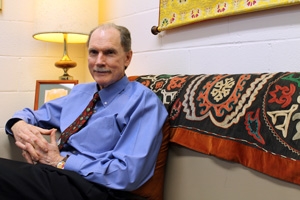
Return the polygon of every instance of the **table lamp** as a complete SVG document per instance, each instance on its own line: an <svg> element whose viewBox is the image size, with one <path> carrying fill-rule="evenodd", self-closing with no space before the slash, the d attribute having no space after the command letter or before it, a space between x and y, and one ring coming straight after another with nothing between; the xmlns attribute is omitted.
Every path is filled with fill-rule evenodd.
<svg viewBox="0 0 300 200"><path fill-rule="evenodd" d="M35 0L35 14L34 31L33 38L41 41L63 43L63 55L60 61L55 62L55 66L64 70L64 74L58 78L61 80L73 80L73 77L68 74L68 70L75 67L78 64L74 61L72 61L68 55L67 44L72 43L86 43L88 36L89 32L97 25L98 15L98 1L96 0L82 1L84 0Z"/></svg>

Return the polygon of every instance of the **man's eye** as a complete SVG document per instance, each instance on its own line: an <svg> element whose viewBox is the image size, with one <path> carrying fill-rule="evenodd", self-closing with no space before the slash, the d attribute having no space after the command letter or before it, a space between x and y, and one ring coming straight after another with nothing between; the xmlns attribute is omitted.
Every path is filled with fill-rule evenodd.
<svg viewBox="0 0 300 200"><path fill-rule="evenodd" d="M108 55L115 54L115 51L113 50L107 50L105 53Z"/></svg>
<svg viewBox="0 0 300 200"><path fill-rule="evenodd" d="M97 55L98 52L95 50L90 50L89 53L91 55Z"/></svg>

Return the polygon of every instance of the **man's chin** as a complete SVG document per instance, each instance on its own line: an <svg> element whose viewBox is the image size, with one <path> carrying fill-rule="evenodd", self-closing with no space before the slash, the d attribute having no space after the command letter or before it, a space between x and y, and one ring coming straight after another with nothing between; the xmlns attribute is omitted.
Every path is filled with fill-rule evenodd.
<svg viewBox="0 0 300 200"><path fill-rule="evenodd" d="M99 80L108 79L109 77L109 73L93 73L93 76L95 80Z"/></svg>
<svg viewBox="0 0 300 200"><path fill-rule="evenodd" d="M106 80L108 79L106 79L102 76L98 76L94 77L95 82L102 88L107 87L108 84L109 86L109 81Z"/></svg>

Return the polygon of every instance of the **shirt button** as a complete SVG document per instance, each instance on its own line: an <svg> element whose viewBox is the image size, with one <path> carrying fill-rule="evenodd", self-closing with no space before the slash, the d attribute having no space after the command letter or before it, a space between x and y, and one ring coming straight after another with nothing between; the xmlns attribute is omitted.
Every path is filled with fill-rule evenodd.
<svg viewBox="0 0 300 200"><path fill-rule="evenodd" d="M108 102L104 102L105 106L107 103Z"/></svg>

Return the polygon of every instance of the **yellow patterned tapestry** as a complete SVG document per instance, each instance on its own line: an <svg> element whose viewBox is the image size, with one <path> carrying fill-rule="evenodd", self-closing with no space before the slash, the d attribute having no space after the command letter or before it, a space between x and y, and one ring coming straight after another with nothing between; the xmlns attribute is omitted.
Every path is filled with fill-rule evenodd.
<svg viewBox="0 0 300 200"><path fill-rule="evenodd" d="M223 17L233 15L241 14L251 12L292 5L299 4L300 0L160 0L159 21L159 27L154 27L158 32L193 23L210 19Z"/></svg>

